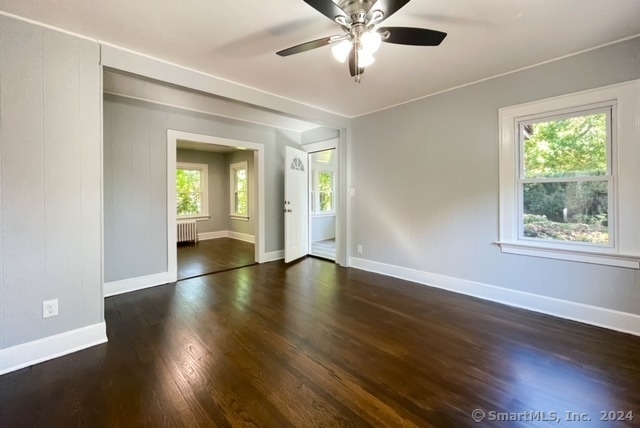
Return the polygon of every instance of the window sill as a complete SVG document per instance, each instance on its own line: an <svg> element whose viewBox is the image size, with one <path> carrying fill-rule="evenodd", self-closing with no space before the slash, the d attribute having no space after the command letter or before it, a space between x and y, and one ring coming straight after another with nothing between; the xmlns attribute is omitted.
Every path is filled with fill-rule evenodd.
<svg viewBox="0 0 640 428"><path fill-rule="evenodd" d="M185 216L177 217L177 221L191 220L202 221L209 220L211 216L207 215L198 215L196 216Z"/></svg>
<svg viewBox="0 0 640 428"><path fill-rule="evenodd" d="M604 253L551 248L542 246L522 243L506 242L494 242L499 245L503 253L514 254L545 258L611 266L625 268L640 269L640 256L611 253Z"/></svg>
<svg viewBox="0 0 640 428"><path fill-rule="evenodd" d="M312 213L312 217L314 218L329 217L335 217L335 212L326 212L324 213Z"/></svg>
<svg viewBox="0 0 640 428"><path fill-rule="evenodd" d="M233 220L243 221L247 222L249 221L249 217L248 216L244 216L238 215L230 214L230 218Z"/></svg>

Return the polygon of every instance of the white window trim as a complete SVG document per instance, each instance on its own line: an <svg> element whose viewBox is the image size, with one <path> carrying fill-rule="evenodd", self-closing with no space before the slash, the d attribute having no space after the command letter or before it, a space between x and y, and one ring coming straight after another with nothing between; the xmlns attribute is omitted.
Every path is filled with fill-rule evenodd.
<svg viewBox="0 0 640 428"><path fill-rule="evenodd" d="M313 202L312 217L322 217L335 216L335 178L336 174L334 169L330 168L318 168L313 170ZM333 199L332 210L328 211L319 211L315 209L320 207L319 177L320 173L330 173L332 176L332 191Z"/></svg>
<svg viewBox="0 0 640 428"><path fill-rule="evenodd" d="M198 170L201 174L202 205L203 208L202 213L193 215L177 215L176 218L180 220L192 219L199 220L205 220L210 218L209 214L208 187L208 164L198 163L176 162L176 171L179 169Z"/></svg>
<svg viewBox="0 0 640 428"><path fill-rule="evenodd" d="M249 178L248 161L243 161L230 164L229 174L230 180L230 191L229 196L230 206L230 217L235 220L248 221L251 208L249 204ZM236 190L235 185L235 172L244 168L247 172L247 214L243 214L235 212L235 194Z"/></svg>
<svg viewBox="0 0 640 428"><path fill-rule="evenodd" d="M500 140L499 163L500 167L499 236L497 243L505 253L640 269L640 196L636 190L640 180L640 168L635 167L640 163L640 80L629 82L566 95L529 103L499 109ZM614 180L611 211L613 246L581 245L577 243L564 243L557 241L526 240L519 237L520 213L517 181L518 177L519 145L517 124L522 118L545 113L550 114L603 103L614 105L616 117L611 125L613 144L610 161Z"/></svg>

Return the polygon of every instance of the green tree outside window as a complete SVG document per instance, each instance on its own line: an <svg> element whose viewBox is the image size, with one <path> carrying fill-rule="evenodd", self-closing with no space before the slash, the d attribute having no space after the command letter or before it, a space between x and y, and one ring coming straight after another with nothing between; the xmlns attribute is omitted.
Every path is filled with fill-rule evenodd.
<svg viewBox="0 0 640 428"><path fill-rule="evenodd" d="M184 216L203 214L202 205L201 171L197 170L183 169L177 169L176 176L177 216Z"/></svg>
<svg viewBox="0 0 640 428"><path fill-rule="evenodd" d="M333 212L333 174L330 172L320 172L318 175L318 190L319 198L320 212Z"/></svg>

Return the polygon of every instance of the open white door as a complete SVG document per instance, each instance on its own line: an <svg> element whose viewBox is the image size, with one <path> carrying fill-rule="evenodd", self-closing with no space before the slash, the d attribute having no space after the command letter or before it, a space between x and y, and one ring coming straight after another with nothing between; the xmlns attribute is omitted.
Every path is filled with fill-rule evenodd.
<svg viewBox="0 0 640 428"><path fill-rule="evenodd" d="M285 201L284 205L285 227L285 262L290 262L308 254L308 216L309 207L308 200L308 160L307 153L287 146L285 160Z"/></svg>

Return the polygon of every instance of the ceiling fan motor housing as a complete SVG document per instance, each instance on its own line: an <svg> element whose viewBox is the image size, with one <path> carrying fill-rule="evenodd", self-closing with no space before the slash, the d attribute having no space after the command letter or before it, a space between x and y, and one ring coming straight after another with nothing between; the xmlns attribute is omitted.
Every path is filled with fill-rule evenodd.
<svg viewBox="0 0 640 428"><path fill-rule="evenodd" d="M371 8L375 2L375 0L341 0L336 2L338 6L356 22L364 22L364 19ZM363 15L362 21L354 19L354 15L359 18Z"/></svg>

